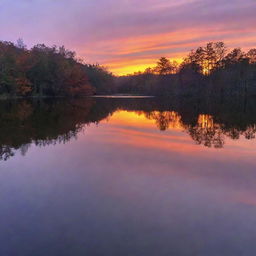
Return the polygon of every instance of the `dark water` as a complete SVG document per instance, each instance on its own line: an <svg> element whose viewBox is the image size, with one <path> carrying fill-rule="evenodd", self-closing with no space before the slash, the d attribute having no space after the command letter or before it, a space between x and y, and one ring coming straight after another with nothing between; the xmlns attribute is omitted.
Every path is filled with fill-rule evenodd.
<svg viewBox="0 0 256 256"><path fill-rule="evenodd" d="M199 101L182 100L130 99L82 99L78 100L0 102L0 255L13 256L81 256L88 255L161 256L180 255L217 256L256 255L256 140L254 139L256 130L256 108L254 101L231 103L203 103Z"/></svg>

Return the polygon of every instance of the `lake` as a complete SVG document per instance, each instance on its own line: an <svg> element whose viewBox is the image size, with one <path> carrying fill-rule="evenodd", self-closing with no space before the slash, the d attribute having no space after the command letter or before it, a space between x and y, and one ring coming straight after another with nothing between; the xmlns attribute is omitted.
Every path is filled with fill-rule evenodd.
<svg viewBox="0 0 256 256"><path fill-rule="evenodd" d="M146 256L195 255L199 256L240 255L256 255L256 139L256 109L254 101L231 103L205 103L195 100L183 99L160 100L153 98L125 98L121 99L109 98L88 98L73 100L32 100L0 101L0 255L13 256L77 256L91 255Z"/></svg>

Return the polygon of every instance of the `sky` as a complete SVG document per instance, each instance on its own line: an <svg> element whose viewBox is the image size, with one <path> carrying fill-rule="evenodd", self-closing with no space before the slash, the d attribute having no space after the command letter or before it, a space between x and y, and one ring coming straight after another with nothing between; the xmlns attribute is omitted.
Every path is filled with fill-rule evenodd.
<svg viewBox="0 0 256 256"><path fill-rule="evenodd" d="M163 56L180 61L191 49L205 44L210 41L224 41L229 48L241 47L245 50L256 47L256 0L231 0L227 1L221 0L11 0L0 0L0 40L16 42L18 38L22 38L28 47L40 43L44 43L49 46L56 45L65 45L68 49L76 51L78 57L89 63L98 63L105 66L115 74L121 75L144 69L149 66L153 66L157 59Z"/></svg>

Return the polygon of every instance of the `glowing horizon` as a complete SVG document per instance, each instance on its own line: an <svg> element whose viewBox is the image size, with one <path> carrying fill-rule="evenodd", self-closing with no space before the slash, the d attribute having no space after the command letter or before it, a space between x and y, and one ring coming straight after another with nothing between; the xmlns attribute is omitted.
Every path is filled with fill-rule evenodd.
<svg viewBox="0 0 256 256"><path fill-rule="evenodd" d="M2 25L0 32L0 40L15 42L19 38L23 38L28 47L40 43L44 43L49 46L56 45L64 45L69 49L77 52L77 56L89 63L98 63L106 67L116 75L123 75L143 70L148 67L153 67L158 59L163 56L175 60L180 60L186 56L189 51L207 43L211 41L224 41L229 48L240 47L245 50L256 47L256 18L255 14L256 2L252 0L237 0L225 2L221 0L157 0L145 0L139 2L135 0L104 0L86 1L80 0L68 1L34 0L14 1L2 0L0 4L0 21Z"/></svg>

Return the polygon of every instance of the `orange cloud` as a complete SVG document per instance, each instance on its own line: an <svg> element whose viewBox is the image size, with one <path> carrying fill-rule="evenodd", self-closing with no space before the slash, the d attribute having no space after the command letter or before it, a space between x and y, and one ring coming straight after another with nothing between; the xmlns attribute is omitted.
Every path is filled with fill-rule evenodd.
<svg viewBox="0 0 256 256"><path fill-rule="evenodd" d="M225 41L229 47L241 47L245 49L249 47L255 47L256 37L255 23L256 23L255 12L256 2L252 0L245 1L239 0L230 1L202 0L145 0L141 1L131 0L101 0L99 4L97 1L72 1L68 0L56 1L24 1L15 0L3 2L0 9L0 19L2 26L0 32L2 40L13 41L22 36L29 47L38 43L44 43L48 45L64 45L68 48L77 52L79 57L83 58L86 63L99 63L106 66L117 75L125 74L144 69L149 66L153 66L158 58L163 56L174 59L182 59L190 50L210 41ZM28 22L27 15L30 17Z"/></svg>
<svg viewBox="0 0 256 256"><path fill-rule="evenodd" d="M116 38L97 43L94 50L90 52L84 52L83 55L91 56L98 54L102 59L101 63L109 68L114 74L123 75L137 71L143 71L145 68L154 66L158 58L165 56L179 62L187 55L190 50L205 44L210 41L225 41L229 47L233 47L244 46L245 49L255 46L256 34L251 31L250 28L246 28L234 31L231 28L230 30L219 27L210 28L206 26L200 26L202 27L191 28L165 33L157 33L149 35L145 35L134 37L120 38ZM241 32L243 36L241 39Z"/></svg>

